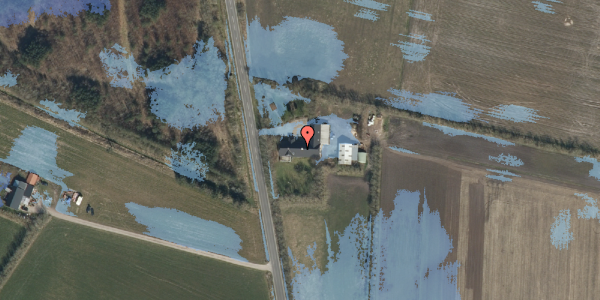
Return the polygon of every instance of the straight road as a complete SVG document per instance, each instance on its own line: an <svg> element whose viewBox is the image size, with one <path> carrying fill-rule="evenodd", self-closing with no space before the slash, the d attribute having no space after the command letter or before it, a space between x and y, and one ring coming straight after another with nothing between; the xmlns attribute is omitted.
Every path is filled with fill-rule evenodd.
<svg viewBox="0 0 600 300"><path fill-rule="evenodd" d="M265 265L241 261L225 256L205 251L197 250L149 236L131 232L104 225L84 220L57 212L54 208L49 208L45 208L53 218L54 217L71 222L105 231L153 243L184 251L190 253L218 260L253 269L265 271L271 271L270 263Z"/></svg>
<svg viewBox="0 0 600 300"><path fill-rule="evenodd" d="M285 284L279 257L274 225L273 224L269 198L267 192L258 141L258 133L256 127L255 118L249 84L249 80L246 67L245 52L240 31L235 2L232 0L225 0L231 37L231 43L233 47L234 57L234 62L237 72L237 76L245 119L245 123L248 134L248 141L250 149L250 154L254 167L254 176L258 186L259 202L265 233L266 243L272 269L274 290L276 300L282 300L287 299L285 292Z"/></svg>

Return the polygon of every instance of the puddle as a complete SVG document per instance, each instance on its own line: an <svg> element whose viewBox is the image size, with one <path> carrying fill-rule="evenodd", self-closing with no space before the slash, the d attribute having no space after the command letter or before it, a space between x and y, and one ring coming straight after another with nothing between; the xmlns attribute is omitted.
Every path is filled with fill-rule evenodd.
<svg viewBox="0 0 600 300"><path fill-rule="evenodd" d="M586 194L576 193L575 194L575 195L580 197L584 200L585 200L587 204L582 211L580 208L578 211L578 218L587 219L587 220L594 219L599 219L600 221L600 211L597 204L598 204L596 199L592 198Z"/></svg>
<svg viewBox="0 0 600 300"><path fill-rule="evenodd" d="M441 131L445 134L451 136L468 136L477 138L481 138L487 141L492 142L504 147L507 146L514 146L515 144L498 138L486 136L484 135L468 132L461 130L441 125L426 123L428 122L423 122L423 126L425 126L437 129Z"/></svg>
<svg viewBox="0 0 600 300"><path fill-rule="evenodd" d="M409 10L407 13L409 16L410 17L427 21L434 21L431 14L426 13L414 10Z"/></svg>
<svg viewBox="0 0 600 300"><path fill-rule="evenodd" d="M194 55L188 55L181 60L161 70L151 71L143 71L131 55L124 56L128 53L124 48L116 43L110 50L104 49L100 54L107 76L111 78L111 85L117 87L131 88L133 81L140 79L146 84L146 89L150 90L150 107L153 114L171 126L181 130L205 125L210 122L214 122L217 118L225 116L224 102L227 85L225 78L226 66L219 54L218 49L214 46L214 42L211 37L206 44L202 41L196 41ZM146 72L147 76L142 78Z"/></svg>
<svg viewBox="0 0 600 300"><path fill-rule="evenodd" d="M438 212L430 210L424 196L423 211L419 215L419 205L421 193L399 190L394 201L394 209L387 218L381 209L374 219L373 226L363 217L357 214L342 233L334 232L339 238L339 251L335 254L331 249L331 237L325 222L325 228L328 262L324 270L320 270L316 265L313 255L318 246L315 242L307 248L307 253L313 262L312 266L306 266L296 260L288 247L288 252L292 260L294 277L292 280L294 299L394 299L401 295L406 299L459 299L456 277L459 263L443 263L452 249L452 240L442 226ZM368 269L372 263L370 276Z"/></svg>
<svg viewBox="0 0 600 300"><path fill-rule="evenodd" d="M3 1L2 5L3 7L0 13L0 26L9 27L10 25L27 23L29 21L28 12L30 10L35 13L35 21L42 13L63 17L70 15L76 16L82 11L90 9L94 13L103 14L104 9L111 10L111 5L109 0L48 0L43 1L37 0L17 0L15 1Z"/></svg>
<svg viewBox="0 0 600 300"><path fill-rule="evenodd" d="M375 21L379 19L379 17L375 11L368 9L363 8L353 15L356 17L366 19L374 22Z"/></svg>
<svg viewBox="0 0 600 300"><path fill-rule="evenodd" d="M532 2L534 5L535 10L545 13L551 14L555 14L555 13L551 4L544 3L539 1L532 1Z"/></svg>
<svg viewBox="0 0 600 300"><path fill-rule="evenodd" d="M489 156L489 160L495 161L498 163L509 166L516 167L522 166L524 164L522 160L515 156L509 155L511 154L505 155L503 153L495 157L493 156Z"/></svg>
<svg viewBox="0 0 600 300"><path fill-rule="evenodd" d="M521 106L514 105L501 105L494 107L491 111L486 113L487 114L495 118L512 121L517 123L526 122L534 123L541 118L546 118L538 115L536 110Z"/></svg>
<svg viewBox="0 0 600 300"><path fill-rule="evenodd" d="M168 166L174 171L181 175L197 181L203 181L209 168L203 161L204 155L199 151L193 149L197 143L194 142L186 144L177 143L177 151L171 150L171 157L165 157Z"/></svg>
<svg viewBox="0 0 600 300"><path fill-rule="evenodd" d="M403 54L404 59L411 63L416 62L423 61L430 51L431 47L425 45L424 42L432 42L424 38L424 36L411 34L407 36L402 34L399 35L415 40L420 41L416 43L415 42L399 41L398 40L398 44L391 43L391 45L400 48Z"/></svg>
<svg viewBox="0 0 600 300"><path fill-rule="evenodd" d="M555 221L552 225L550 229L551 233L551 242L558 250L567 249L569 244L573 239L573 233L569 231L571 226L570 225L571 215L569 209L564 209L566 210L561 210L559 214L555 217Z"/></svg>
<svg viewBox="0 0 600 300"><path fill-rule="evenodd" d="M11 173L6 172L5 176L4 174L3 176L1 171L0 174L0 191L4 189L9 186L11 179ZM1 200L0 202L1 204Z"/></svg>
<svg viewBox="0 0 600 300"><path fill-rule="evenodd" d="M70 126L76 127L82 127L81 125L77 124L81 118L86 118L86 113L82 113L76 110L66 109L60 108L61 103L56 103L55 100L51 101L47 100L41 100L39 104L47 108L39 108L46 112L53 117L62 120L66 121Z"/></svg>
<svg viewBox="0 0 600 300"><path fill-rule="evenodd" d="M269 84L261 83L254 85L255 98L258 100L258 109L263 115L267 114L271 120L271 125L275 126L281 124L282 122L281 118L287 109L286 104L294 100L302 100L308 103L311 100L300 95L292 93L287 87L281 86L277 86L274 90ZM272 109L271 105L276 105L276 110Z"/></svg>
<svg viewBox="0 0 600 300"><path fill-rule="evenodd" d="M310 78L329 83L338 76L338 72L343 69L343 61L349 57L344 52L344 43L338 39L337 34L332 26L309 19L292 17L285 17L281 23L271 28L263 28L257 17L247 26L248 38L246 42L246 55L250 76L269 79L277 82L281 85L288 81L292 81L292 76L298 76L298 79Z"/></svg>
<svg viewBox="0 0 600 300"><path fill-rule="evenodd" d="M487 178L498 180L504 182L512 182L512 178L506 177L504 176L520 177L520 176L506 170L485 169L489 172L495 173L499 175L486 175Z"/></svg>
<svg viewBox="0 0 600 300"><path fill-rule="evenodd" d="M242 249L241 245L242 241L233 229L213 221L205 220L175 209L156 207L152 208L130 202L125 204L129 211L135 218L138 223L147 226L148 230L144 234L198 250L207 251L227 256L245 262L248 261L237 253Z"/></svg>
<svg viewBox="0 0 600 300"><path fill-rule="evenodd" d="M444 263L447 256L453 251L452 240L441 224L439 212L430 210L425 194L421 214L419 214L419 205L421 193L404 190L399 190L394 200L394 208L391 212L389 218L385 217L381 209L374 222L373 249L373 263L371 275L371 299L395 299L399 294L405 299L460 299L457 283L458 262Z"/></svg>
<svg viewBox="0 0 600 300"><path fill-rule="evenodd" d="M268 128L259 130L259 135L269 135L280 136L299 135L301 128L307 123L300 121L294 121L296 122L287 123L282 125L276 126L273 128Z"/></svg>
<svg viewBox="0 0 600 300"><path fill-rule="evenodd" d="M62 182L65 177L73 176L73 174L58 167L56 163L57 149L57 134L38 127L33 126L29 126L24 129L19 137L15 139L14 143L7 158L3 159L0 158L0 161L17 167L26 171L33 172L46 179L61 186L63 191L68 191L67 185Z"/></svg>
<svg viewBox="0 0 600 300"><path fill-rule="evenodd" d="M452 93L440 92L426 94L414 93L404 90L391 89L387 90L398 98L376 98L385 102L386 104L398 109L413 111L419 113L452 121L461 122L467 122L476 118L482 111L476 108L472 108L470 104L464 102Z"/></svg>
<svg viewBox="0 0 600 300"><path fill-rule="evenodd" d="M412 151L406 149L393 146L390 146L392 147L388 147L392 150L405 153L410 154L414 154L418 155L419 154Z"/></svg>
<svg viewBox="0 0 600 300"><path fill-rule="evenodd" d="M16 85L17 85L17 78L19 75L20 74L13 75L9 69L4 76L0 76L0 86L5 87L12 87Z"/></svg>
<svg viewBox="0 0 600 300"><path fill-rule="evenodd" d="M198 41L195 46L195 55L184 57L179 63L170 65L164 69L150 72L144 80L147 90L153 90L150 94L150 104L151 110L157 117L171 126L180 129L202 126L215 121L219 117L225 117L224 101L227 84L225 77L225 64L219 55L218 50L214 45L214 41L211 37L205 45L203 41Z"/></svg>
<svg viewBox="0 0 600 300"><path fill-rule="evenodd" d="M116 43L110 50L105 48L99 55L106 73L108 77L111 77L111 86L116 87L121 87L131 89L133 82L145 76L145 73L142 67L136 63L133 55L128 53L123 47Z"/></svg>
<svg viewBox="0 0 600 300"><path fill-rule="evenodd" d="M580 163L583 162L591 163L593 166L591 170L589 172L589 176L595 178L600 181L600 162L596 161L598 160L590 157L591 156L586 156L584 157L575 157L575 160Z"/></svg>
<svg viewBox="0 0 600 300"><path fill-rule="evenodd" d="M59 199L57 202L55 209L58 212L69 216L76 217L78 217L73 213L68 211L68 210L73 202L74 201L68 200Z"/></svg>

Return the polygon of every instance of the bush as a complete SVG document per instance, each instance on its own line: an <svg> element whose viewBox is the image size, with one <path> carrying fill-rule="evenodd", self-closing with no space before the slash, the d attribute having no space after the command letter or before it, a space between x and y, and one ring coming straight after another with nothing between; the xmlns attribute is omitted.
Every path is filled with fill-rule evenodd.
<svg viewBox="0 0 600 300"><path fill-rule="evenodd" d="M110 10L104 9L103 14L95 13L91 12L92 6L91 4L88 4L89 9L85 11L85 19L83 20L88 20L94 23L100 27L104 25L108 19L109 18Z"/></svg>
<svg viewBox="0 0 600 300"><path fill-rule="evenodd" d="M95 111L101 103L102 98L100 90L100 86L98 82L94 80L87 77L81 76L68 76L67 79L72 85L70 96L67 101L70 106L78 108L88 112Z"/></svg>
<svg viewBox="0 0 600 300"><path fill-rule="evenodd" d="M144 0L140 9L139 13L141 17L146 19L150 19L154 21L159 17L160 13L160 11L166 7L166 4L164 0Z"/></svg>
<svg viewBox="0 0 600 300"><path fill-rule="evenodd" d="M26 29L24 36L19 40L18 49L21 54L20 60L22 64L27 65L32 65L37 68L42 60L43 61L52 51L52 46L45 31L38 30L31 26Z"/></svg>
<svg viewBox="0 0 600 300"><path fill-rule="evenodd" d="M148 54L143 54L140 58L140 63L143 67L152 71L163 69L175 63L175 59L171 50L159 49L154 49L148 52ZM145 50L149 46L145 43Z"/></svg>

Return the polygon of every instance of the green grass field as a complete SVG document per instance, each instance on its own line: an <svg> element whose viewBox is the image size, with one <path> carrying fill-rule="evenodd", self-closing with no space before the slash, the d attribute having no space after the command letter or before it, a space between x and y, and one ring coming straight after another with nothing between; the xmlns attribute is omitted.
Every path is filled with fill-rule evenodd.
<svg viewBox="0 0 600 300"><path fill-rule="evenodd" d="M278 163L274 164L275 173L276 178L275 178L277 189L281 195L305 195L310 194L314 177L312 164L308 158L294 158L292 163Z"/></svg>
<svg viewBox="0 0 600 300"><path fill-rule="evenodd" d="M145 206L174 208L204 219L214 221L234 229L242 240L242 249L239 254L252 262L264 263L265 255L258 214L241 210L216 198L211 197L197 188L178 183L173 175L168 175L134 161L51 125L4 104L0 104L0 157L7 158L14 140L20 136L23 129L28 126L36 126L58 134L58 155L56 161L59 167L74 174L63 181L69 188L83 192L84 202L79 206L72 206L70 210L80 218L139 233L144 232L146 227L138 224L125 206L125 203L134 202ZM95 210L95 217L85 213L85 208L89 202Z"/></svg>
<svg viewBox="0 0 600 300"><path fill-rule="evenodd" d="M105 232L60 220L54 219L46 227L32 246L0 293L0 298L4 300L15 299L181 299L268 299L269 295L265 273L198 256L173 249Z"/></svg>
<svg viewBox="0 0 600 300"><path fill-rule="evenodd" d="M0 234L0 260L3 260L9 251L10 246L13 241L15 237L20 231L24 229L22 226L14 222L1 217L0 218L0 227L2 231L2 234Z"/></svg>

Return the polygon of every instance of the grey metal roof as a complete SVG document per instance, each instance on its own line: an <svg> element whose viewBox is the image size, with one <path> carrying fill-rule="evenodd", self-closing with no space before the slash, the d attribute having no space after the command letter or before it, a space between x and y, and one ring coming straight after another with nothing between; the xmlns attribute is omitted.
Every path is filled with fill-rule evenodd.
<svg viewBox="0 0 600 300"><path fill-rule="evenodd" d="M23 198L24 197L30 197L32 193L33 188L34 187L24 182L16 180L15 182L18 186L14 189L12 193L10 193L6 199L9 206L14 209L18 209L20 205Z"/></svg>

